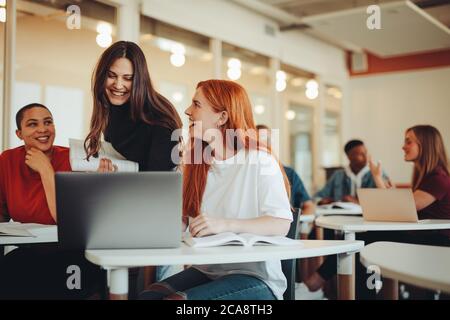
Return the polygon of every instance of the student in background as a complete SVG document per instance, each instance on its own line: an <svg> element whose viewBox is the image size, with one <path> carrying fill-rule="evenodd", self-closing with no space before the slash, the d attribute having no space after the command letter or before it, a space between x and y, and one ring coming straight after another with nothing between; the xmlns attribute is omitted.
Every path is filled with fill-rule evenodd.
<svg viewBox="0 0 450 320"><path fill-rule="evenodd" d="M420 219L450 219L450 185L449 164L442 137L437 129L428 125L417 125L406 130L403 148L405 161L413 162L414 166L412 178L413 194L418 214ZM418 231L399 231L391 232L385 231L358 233L356 239L365 241L365 245L378 241L387 241L442 246L450 246L450 230L422 230ZM327 258L319 270L303 282L311 292L317 292L336 272L336 258ZM357 297L367 299L374 298L375 294L373 289L370 293L365 285L367 278L366 270L359 262L358 256L356 260L357 272ZM376 164L370 159L370 168L377 187L382 188L390 187L383 178L381 164Z"/></svg>
<svg viewBox="0 0 450 320"><path fill-rule="evenodd" d="M46 106L36 103L32 103L21 108L16 114L17 136L23 141L24 145L13 149L5 150L0 156L0 216L5 222L11 218L16 222L54 225L57 221L54 172L71 171L69 160L69 149L53 145L55 137L55 128L52 115ZM62 250L57 244L41 244L32 246L22 246L8 253L2 260L0 264L0 299L12 299L23 298L46 299L85 298L103 286L104 275L100 268L87 261L84 257L84 252L75 252ZM67 275L67 267L74 264L79 266L83 276L81 280L82 290L69 290L66 285Z"/></svg>
<svg viewBox="0 0 450 320"><path fill-rule="evenodd" d="M289 181L291 188L291 196L290 201L293 208L301 208L301 213L306 215L315 213L315 205L312 200L304 186L303 182L300 177L293 168L283 165L285 171ZM260 124L255 127L258 131L259 140L263 141L267 141L267 144L271 145L271 139L270 128L266 125Z"/></svg>
<svg viewBox="0 0 450 320"><path fill-rule="evenodd" d="M361 140L351 140L345 145L344 150L349 161L349 166L335 172L327 182L323 189L316 193L315 197L320 198L319 204L326 204L338 201L351 202L358 203L356 192L356 188L374 188L376 185L369 168L367 158L367 150L364 144ZM388 177L384 173L382 178L389 182Z"/></svg>
<svg viewBox="0 0 450 320"><path fill-rule="evenodd" d="M441 134L435 127L428 125L417 125L406 130L404 144L402 148L404 152L404 160L414 164L412 178L412 185L413 195L418 213L419 219L450 219L450 182L449 165L447 155ZM437 245L450 245L450 230L442 230L440 231L424 232L422 236L426 236L425 242ZM386 188L391 187L386 184L382 177L381 163L376 164L370 160L370 168L376 184L377 188ZM405 234L409 240L411 234L416 232L410 232Z"/></svg>
<svg viewBox="0 0 450 320"><path fill-rule="evenodd" d="M184 178L183 187L183 215L190 218L189 229L192 236L200 237L223 232L250 233L265 235L286 235L289 229L292 217L289 201L289 184L282 167L272 154L270 148L258 142L250 101L244 88L234 82L222 80L207 80L199 83L191 105L186 111L191 122L190 129L190 147L187 152L183 169ZM263 262L203 265L193 266L159 283L154 284L146 291L141 294L141 299L185 299L189 300L234 299L264 300L281 299L286 288L286 279L281 269L280 260L269 260Z"/></svg>

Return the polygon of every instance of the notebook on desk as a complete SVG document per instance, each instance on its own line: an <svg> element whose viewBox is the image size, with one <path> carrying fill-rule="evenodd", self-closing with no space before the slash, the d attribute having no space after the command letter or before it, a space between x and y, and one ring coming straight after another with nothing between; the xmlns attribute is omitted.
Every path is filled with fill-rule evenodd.
<svg viewBox="0 0 450 320"><path fill-rule="evenodd" d="M56 173L56 194L58 218L58 235L59 241L63 247L85 249L132 249L165 248L179 247L181 243L182 225L182 192L181 187L182 181L181 172L101 173L82 173L70 172L68 173Z"/></svg>
<svg viewBox="0 0 450 320"><path fill-rule="evenodd" d="M367 188L357 189L358 198L361 206L364 220L371 221L402 222L420 222L418 216L412 191L411 189L389 189Z"/></svg>

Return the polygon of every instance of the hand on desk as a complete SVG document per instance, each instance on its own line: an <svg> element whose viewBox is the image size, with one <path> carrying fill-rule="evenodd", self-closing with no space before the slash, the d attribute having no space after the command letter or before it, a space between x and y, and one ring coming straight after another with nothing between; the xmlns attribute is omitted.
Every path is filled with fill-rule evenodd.
<svg viewBox="0 0 450 320"><path fill-rule="evenodd" d="M189 231L193 237L200 237L209 235L216 234L227 231L227 220L218 218L211 217L203 214L200 215L192 219L189 225Z"/></svg>
<svg viewBox="0 0 450 320"><path fill-rule="evenodd" d="M318 203L318 205L324 205L329 204L335 201L331 198L322 198Z"/></svg>
<svg viewBox="0 0 450 320"><path fill-rule="evenodd" d="M345 195L342 199L343 202L350 202L354 203L359 204L359 202L357 198L350 195Z"/></svg>

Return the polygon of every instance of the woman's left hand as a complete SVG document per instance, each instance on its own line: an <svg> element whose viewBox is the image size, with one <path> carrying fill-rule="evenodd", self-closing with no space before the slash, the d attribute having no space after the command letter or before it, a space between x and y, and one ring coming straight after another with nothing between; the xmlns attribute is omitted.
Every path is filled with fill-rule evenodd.
<svg viewBox="0 0 450 320"><path fill-rule="evenodd" d="M40 150L36 148L31 148L26 152L25 159L25 163L33 170L37 172L41 175L47 172L53 172L53 168L51 164L50 159Z"/></svg>
<svg viewBox="0 0 450 320"><path fill-rule="evenodd" d="M227 231L227 220L218 218L211 217L204 214L201 214L190 221L189 228L190 233L194 237L201 237L213 234L216 234Z"/></svg>

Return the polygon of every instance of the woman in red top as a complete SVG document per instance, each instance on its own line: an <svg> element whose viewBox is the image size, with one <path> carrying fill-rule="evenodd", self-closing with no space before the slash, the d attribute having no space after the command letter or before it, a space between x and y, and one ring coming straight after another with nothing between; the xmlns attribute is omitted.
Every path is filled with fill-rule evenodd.
<svg viewBox="0 0 450 320"><path fill-rule="evenodd" d="M4 151L0 156L0 214L19 222L28 223L56 224L56 209L54 173L60 171L71 171L69 160L69 148L53 146L55 135L55 128L50 111L43 105L34 103L24 107L17 113L16 120L17 129L16 133L19 138L24 141L24 145L16 148Z"/></svg>
<svg viewBox="0 0 450 320"><path fill-rule="evenodd" d="M69 160L69 149L53 145L55 137L55 128L52 115L45 105L33 103L22 108L16 113L17 136L24 142L23 146L4 151L0 156L0 216L5 222L9 217L18 222L49 224L56 224L57 219L56 208L54 174L59 171L71 171ZM82 251L68 251L59 247L57 243L22 246L6 255L0 263L0 299L20 299L24 298L41 299L49 299L86 298L99 289L104 284L104 274L99 268L86 260ZM82 275L80 290L71 290L67 287L68 267L73 265L78 266Z"/></svg>

